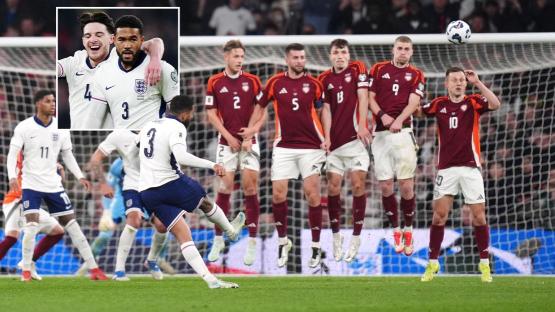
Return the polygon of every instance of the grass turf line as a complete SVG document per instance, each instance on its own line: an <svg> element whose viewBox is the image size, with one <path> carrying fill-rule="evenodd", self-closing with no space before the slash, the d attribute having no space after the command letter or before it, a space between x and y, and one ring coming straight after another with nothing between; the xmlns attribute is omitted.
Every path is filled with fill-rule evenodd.
<svg viewBox="0 0 555 312"><path fill-rule="evenodd" d="M495 276L492 284L481 283L478 276L444 278L440 276L428 283L421 283L418 277L286 277L235 277L222 279L240 283L240 289L223 289L209 290L200 278L167 277L162 281L155 281L148 277L135 277L129 282L94 282L84 278L46 278L42 281L25 284L14 278L0 278L0 311L78 311L122 311L126 312L153 311L263 311L267 312L284 311L392 311L550 311L555 305L555 278L527 277L505 277Z"/></svg>

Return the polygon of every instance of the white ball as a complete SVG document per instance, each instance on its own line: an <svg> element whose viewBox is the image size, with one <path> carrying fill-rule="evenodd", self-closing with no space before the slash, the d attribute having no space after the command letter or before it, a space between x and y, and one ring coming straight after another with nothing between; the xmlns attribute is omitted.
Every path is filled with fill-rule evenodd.
<svg viewBox="0 0 555 312"><path fill-rule="evenodd" d="M462 44L467 43L471 36L471 30L469 25L465 22L461 20L457 20L452 22L447 26L446 35L449 42L456 44Z"/></svg>

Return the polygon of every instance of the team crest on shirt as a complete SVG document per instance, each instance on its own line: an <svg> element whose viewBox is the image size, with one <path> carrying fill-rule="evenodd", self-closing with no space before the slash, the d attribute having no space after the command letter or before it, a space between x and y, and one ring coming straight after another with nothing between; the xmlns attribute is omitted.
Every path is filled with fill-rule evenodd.
<svg viewBox="0 0 555 312"><path fill-rule="evenodd" d="M468 105L464 104L461 106L461 109L464 113L467 109L467 106Z"/></svg>
<svg viewBox="0 0 555 312"><path fill-rule="evenodd" d="M56 140L57 142L59 138L59 134L57 133L52 133L52 141L56 142Z"/></svg>
<svg viewBox="0 0 555 312"><path fill-rule="evenodd" d="M242 85L242 89L244 92L248 92L249 88L249 86L248 82L243 82Z"/></svg>
<svg viewBox="0 0 555 312"><path fill-rule="evenodd" d="M311 90L310 89L309 83L303 83L302 91L306 94L307 93Z"/></svg>
<svg viewBox="0 0 555 312"><path fill-rule="evenodd" d="M367 80L367 75L363 73L358 76L358 80L361 82L363 82Z"/></svg>
<svg viewBox="0 0 555 312"><path fill-rule="evenodd" d="M352 74L348 73L346 74L344 79L346 83L350 83L352 79L351 75Z"/></svg>
<svg viewBox="0 0 555 312"><path fill-rule="evenodd" d="M134 87L135 91L138 95L145 95L147 90L147 86L144 79L135 79L135 83Z"/></svg>
<svg viewBox="0 0 555 312"><path fill-rule="evenodd" d="M405 75L404 79L407 81L413 80L412 79L412 74L411 72L407 72Z"/></svg>

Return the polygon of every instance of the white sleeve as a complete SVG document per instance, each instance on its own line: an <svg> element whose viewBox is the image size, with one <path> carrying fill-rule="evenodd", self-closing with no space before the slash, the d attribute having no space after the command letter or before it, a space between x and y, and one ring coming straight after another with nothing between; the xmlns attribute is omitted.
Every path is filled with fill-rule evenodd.
<svg viewBox="0 0 555 312"><path fill-rule="evenodd" d="M185 127L181 124L175 126L175 130L171 132L169 140L170 148L178 163L186 166L204 168L211 169L214 167L215 163L211 161L197 157L187 152L187 147L186 140L187 132Z"/></svg>
<svg viewBox="0 0 555 312"><path fill-rule="evenodd" d="M162 76L161 80L159 84L160 92L165 102L170 102L175 96L179 95L179 83L178 74L175 68L171 65L166 62L162 62Z"/></svg>
<svg viewBox="0 0 555 312"><path fill-rule="evenodd" d="M19 125L15 127L13 136L12 137L10 142L10 146L12 145L20 149L23 148L24 144L24 134L20 125Z"/></svg>
<svg viewBox="0 0 555 312"><path fill-rule="evenodd" d="M71 149L67 149L61 151L63 161L66 166L67 169L75 176L77 180L78 180L85 177L84 176L73 154Z"/></svg>
<svg viewBox="0 0 555 312"><path fill-rule="evenodd" d="M72 70L73 56L70 56L57 61L57 74L58 78L63 77L65 77L70 74Z"/></svg>
<svg viewBox="0 0 555 312"><path fill-rule="evenodd" d="M8 177L11 181L12 178L17 178L17 156L21 149L22 148L15 145L10 144L9 151L7 157L7 167Z"/></svg>
<svg viewBox="0 0 555 312"><path fill-rule="evenodd" d="M115 136L114 132L112 132L106 137L104 141L103 141L99 144L98 149L106 156L110 155L116 148Z"/></svg>
<svg viewBox="0 0 555 312"><path fill-rule="evenodd" d="M201 158L187 152L187 147L183 144L176 144L172 146L172 152L175 157L176 161L181 165L192 167L195 167L211 169L214 167L215 163L211 161Z"/></svg>
<svg viewBox="0 0 555 312"><path fill-rule="evenodd" d="M67 132L62 134L63 136L63 138L61 147L61 151L71 150L72 148L71 136L70 135L69 130L66 130L63 132L67 131Z"/></svg>

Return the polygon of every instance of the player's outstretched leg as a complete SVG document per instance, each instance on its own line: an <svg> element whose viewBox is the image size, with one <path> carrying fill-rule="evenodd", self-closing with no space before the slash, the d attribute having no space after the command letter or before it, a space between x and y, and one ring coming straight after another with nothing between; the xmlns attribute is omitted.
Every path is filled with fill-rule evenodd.
<svg viewBox="0 0 555 312"><path fill-rule="evenodd" d="M239 212L235 218L235 219L230 222L220 207L205 197L200 207L200 208L205 214L208 219L213 223L222 228L224 232L230 240L234 241L238 239L242 229L245 223L245 215L243 212Z"/></svg>
<svg viewBox="0 0 555 312"><path fill-rule="evenodd" d="M180 244L181 251L186 261L193 269L207 284L209 288L237 288L240 286L235 283L227 282L220 280L211 273L206 266L192 239L190 230L187 224L183 218L179 218L170 231L176 238Z"/></svg>
<svg viewBox="0 0 555 312"><path fill-rule="evenodd" d="M44 217L50 218L50 224L56 224L50 231L49 233L42 238L36 246L33 253L31 268L31 275L32 279L37 280L42 280L42 278L38 273L36 269L36 261L41 257L60 241L63 238L64 232L63 228L51 217L46 215L46 212ZM22 269L22 261L17 265Z"/></svg>

